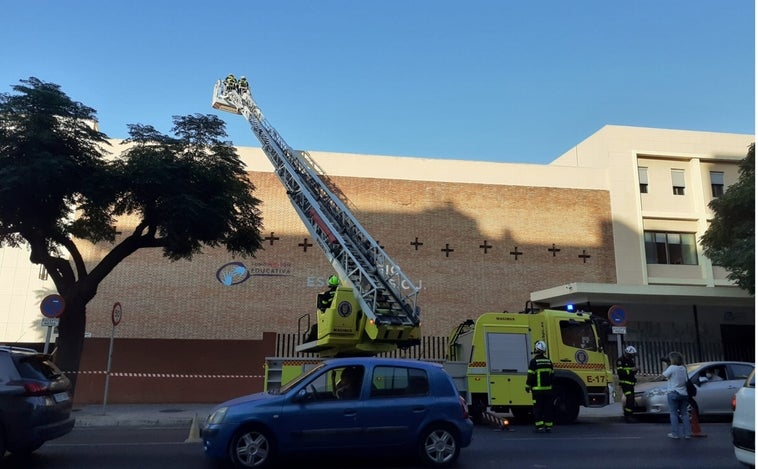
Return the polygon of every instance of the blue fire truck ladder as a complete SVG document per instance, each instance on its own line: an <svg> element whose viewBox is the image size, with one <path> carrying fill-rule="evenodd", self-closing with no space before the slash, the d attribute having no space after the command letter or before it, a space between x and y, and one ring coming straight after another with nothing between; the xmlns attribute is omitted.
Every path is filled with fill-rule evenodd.
<svg viewBox="0 0 758 469"><path fill-rule="evenodd" d="M382 341L383 328L418 328L420 324L419 312L416 301L419 290L364 228L330 187L328 178L318 172L319 168L308 153L292 149L264 117L249 91L227 86L220 79L214 86L212 104L214 108L244 116L248 121L264 152L273 165L276 175L284 186L292 204L314 240L323 251L345 285L352 288L362 310L374 327L365 329L370 339ZM418 343L417 339L400 345L409 346Z"/></svg>

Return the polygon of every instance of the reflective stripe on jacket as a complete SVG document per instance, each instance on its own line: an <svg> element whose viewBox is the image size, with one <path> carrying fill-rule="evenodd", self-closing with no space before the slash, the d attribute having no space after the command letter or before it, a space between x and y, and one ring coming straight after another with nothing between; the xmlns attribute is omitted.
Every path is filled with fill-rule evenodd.
<svg viewBox="0 0 758 469"><path fill-rule="evenodd" d="M539 354L530 361L526 382L527 386L531 387L532 391L545 391L552 390L553 365L550 359L541 354Z"/></svg>
<svg viewBox="0 0 758 469"><path fill-rule="evenodd" d="M617 359L617 372L619 384L625 384L634 385L636 382L636 374L635 370L636 366L633 358L623 355Z"/></svg>

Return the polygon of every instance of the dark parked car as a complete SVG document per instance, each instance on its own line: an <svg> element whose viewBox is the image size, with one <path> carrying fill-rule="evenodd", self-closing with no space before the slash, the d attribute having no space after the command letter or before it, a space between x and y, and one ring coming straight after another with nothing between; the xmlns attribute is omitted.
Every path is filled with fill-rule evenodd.
<svg viewBox="0 0 758 469"><path fill-rule="evenodd" d="M29 349L4 346L0 346L0 458L7 451L20 454L31 453L40 447L46 441L60 437L70 432L74 426L76 420L71 417L72 404L70 392L70 381L57 367L48 356Z"/></svg>
<svg viewBox="0 0 758 469"><path fill-rule="evenodd" d="M201 430L205 455L213 459L230 460L238 467L269 467L279 456L301 454L309 457L338 453L342 459L347 453L379 455L404 453L418 456L424 464L447 467L457 460L460 450L471 443L473 427L465 402L460 396L450 375L438 364L423 361L364 357L326 360L287 384L275 393L264 392L233 399L216 407Z"/></svg>
<svg viewBox="0 0 758 469"><path fill-rule="evenodd" d="M697 394L695 399L698 409L698 414L702 416L715 415L732 415L731 399L755 367L755 363L727 361L712 361L710 362L694 363L686 365L688 375L697 388ZM635 387L635 412L643 414L668 414L669 410L667 399L667 383L665 378L659 376L652 381L639 384Z"/></svg>

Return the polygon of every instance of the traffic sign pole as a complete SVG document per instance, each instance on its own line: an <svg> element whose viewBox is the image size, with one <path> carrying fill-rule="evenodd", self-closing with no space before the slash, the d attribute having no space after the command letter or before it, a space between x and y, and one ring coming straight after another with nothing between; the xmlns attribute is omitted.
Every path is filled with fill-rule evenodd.
<svg viewBox="0 0 758 469"><path fill-rule="evenodd" d="M47 328L45 343L43 353L47 355L49 348L53 328L59 324L59 318L63 313L65 309L65 301L63 297L57 294L52 294L45 297L40 304L41 313L46 317L42 321L42 326Z"/></svg>
<svg viewBox="0 0 758 469"><path fill-rule="evenodd" d="M122 316L122 309L120 303L116 302L113 307L112 312L112 330L110 338L109 350L108 355L105 384L102 413L105 415L106 408L109 389L109 383L111 370L112 356L116 326L120 323Z"/></svg>
<svg viewBox="0 0 758 469"><path fill-rule="evenodd" d="M43 353L48 355L49 346L51 339L52 334L53 326L48 326L47 329L44 347Z"/></svg>
<svg viewBox="0 0 758 469"><path fill-rule="evenodd" d="M621 344L623 336L626 332L627 317L623 307L616 305L612 305L608 311L608 318L612 325L613 334L614 333L618 335L617 346L617 356L621 358L622 352L622 344Z"/></svg>

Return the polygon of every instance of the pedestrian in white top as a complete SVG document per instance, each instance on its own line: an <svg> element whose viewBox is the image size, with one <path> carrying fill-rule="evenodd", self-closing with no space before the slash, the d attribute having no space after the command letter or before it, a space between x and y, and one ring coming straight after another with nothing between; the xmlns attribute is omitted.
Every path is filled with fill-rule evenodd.
<svg viewBox="0 0 758 469"><path fill-rule="evenodd" d="M668 382L667 391L667 396L669 407L671 427L672 431L666 435L673 439L690 439L692 433L691 424L688 411L688 404L689 400L686 386L686 382L688 378L686 368L683 363L683 356L678 352L670 352L669 357L670 364L663 372L663 376L667 378Z"/></svg>

